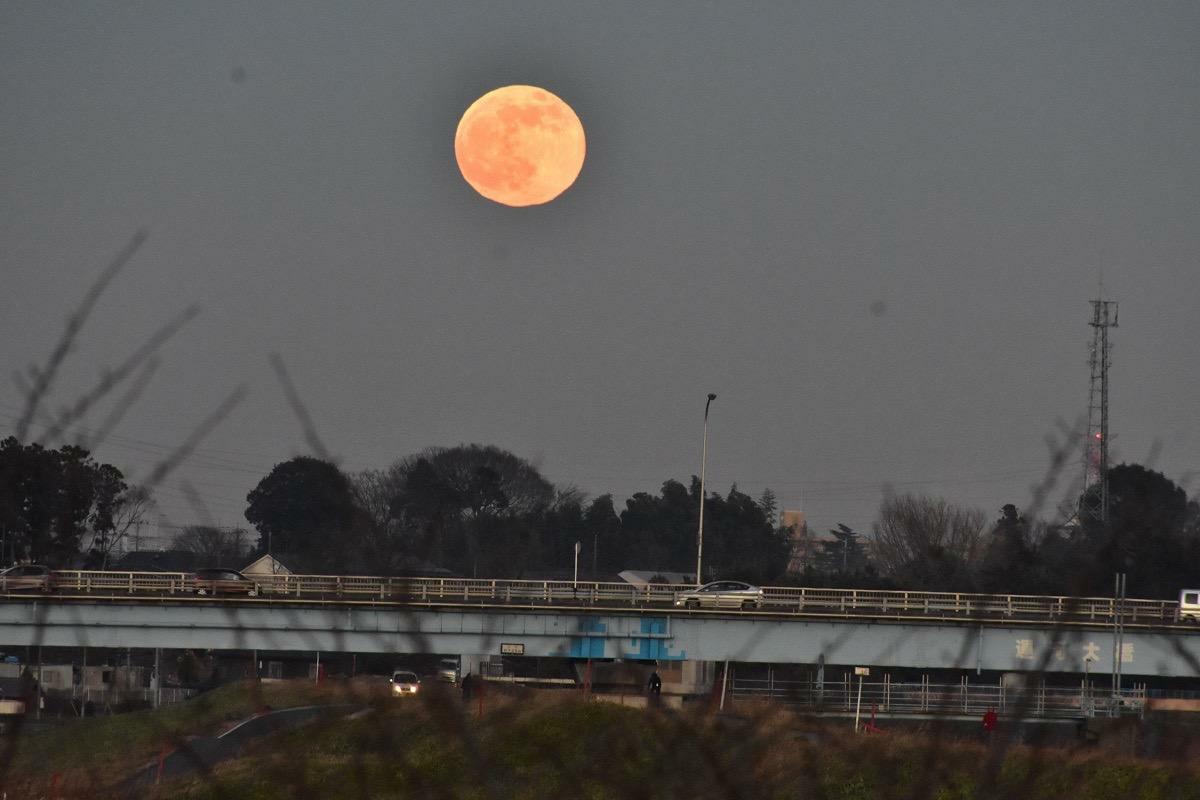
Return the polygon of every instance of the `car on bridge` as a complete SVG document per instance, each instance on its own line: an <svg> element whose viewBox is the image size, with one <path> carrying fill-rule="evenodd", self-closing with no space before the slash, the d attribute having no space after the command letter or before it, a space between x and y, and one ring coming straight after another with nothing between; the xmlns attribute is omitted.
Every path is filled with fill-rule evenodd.
<svg viewBox="0 0 1200 800"><path fill-rule="evenodd" d="M45 592L49 591L52 585L52 577L50 568L44 565L32 564L24 564L11 567L0 572L0 592L25 591L38 591Z"/></svg>
<svg viewBox="0 0 1200 800"><path fill-rule="evenodd" d="M258 584L240 572L232 569L216 568L204 568L196 571L192 576L194 590L197 595L217 596L222 595L240 595L255 597L260 593Z"/></svg>
<svg viewBox="0 0 1200 800"><path fill-rule="evenodd" d="M764 593L761 588L744 582L727 580L710 582L694 589L677 593L674 600L674 606L689 609L709 608L758 609L763 605Z"/></svg>

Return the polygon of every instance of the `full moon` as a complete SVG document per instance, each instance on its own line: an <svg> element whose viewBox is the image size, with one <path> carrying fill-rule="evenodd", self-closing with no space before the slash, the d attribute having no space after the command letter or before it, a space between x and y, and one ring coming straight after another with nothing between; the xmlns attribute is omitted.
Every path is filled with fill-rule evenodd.
<svg viewBox="0 0 1200 800"><path fill-rule="evenodd" d="M455 137L455 152L458 165L465 180L483 197L508 206L526 206L547 203L571 186L581 170L585 155L585 137L582 124L570 106L551 92L534 86L511 85L488 92L470 105L460 120Z"/></svg>

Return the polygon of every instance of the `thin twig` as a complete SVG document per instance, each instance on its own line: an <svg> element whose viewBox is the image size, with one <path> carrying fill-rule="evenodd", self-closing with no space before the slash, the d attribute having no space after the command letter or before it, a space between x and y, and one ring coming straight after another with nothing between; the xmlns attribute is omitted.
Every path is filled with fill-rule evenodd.
<svg viewBox="0 0 1200 800"><path fill-rule="evenodd" d="M145 242L148 235L145 229L137 231L128 243L121 249L88 290L80 305L68 319L65 330L48 359L45 368L36 370L33 383L26 395L25 407L16 427L16 439L24 441L29 428L42 402L51 389L59 368L71 350L78 335L102 293Z"/></svg>
<svg viewBox="0 0 1200 800"><path fill-rule="evenodd" d="M234 408L244 400L248 392L244 386L239 386L206 418L197 427L182 444L156 465L142 485L150 489L159 484L190 455L195 448Z"/></svg>
<svg viewBox="0 0 1200 800"><path fill-rule="evenodd" d="M334 461L323 444L317 432L314 424L293 383L281 356L277 353L272 353L269 358L271 364L280 382L288 402L299 421L304 432L305 438L309 445L320 459L330 462Z"/></svg>
<svg viewBox="0 0 1200 800"><path fill-rule="evenodd" d="M126 413L139 399L159 365L158 357L151 357L135 377L133 382L125 393L91 436L80 445L92 452L102 444L121 421Z"/></svg>
<svg viewBox="0 0 1200 800"><path fill-rule="evenodd" d="M73 407L59 415L55 423L41 438L41 443L46 446L50 445L61 437L69 427L83 417L92 406L125 380L138 366L149 358L182 328L199 314L199 307L193 304L153 334L122 363L116 369L107 371L96 385L77 399Z"/></svg>

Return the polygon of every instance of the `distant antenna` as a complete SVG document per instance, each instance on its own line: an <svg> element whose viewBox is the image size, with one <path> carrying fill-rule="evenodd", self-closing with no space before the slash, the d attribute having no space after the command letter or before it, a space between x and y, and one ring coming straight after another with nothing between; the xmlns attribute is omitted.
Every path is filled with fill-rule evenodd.
<svg viewBox="0 0 1200 800"><path fill-rule="evenodd" d="M1108 329L1118 327L1118 305L1115 301L1092 300L1092 318L1089 324L1093 329L1089 360L1090 372L1090 386L1088 410L1088 425L1083 449L1084 463L1084 483L1080 513L1104 524L1108 522L1108 455L1109 433L1108 408L1108 376L1111 359ZM1101 298L1104 293L1101 283Z"/></svg>

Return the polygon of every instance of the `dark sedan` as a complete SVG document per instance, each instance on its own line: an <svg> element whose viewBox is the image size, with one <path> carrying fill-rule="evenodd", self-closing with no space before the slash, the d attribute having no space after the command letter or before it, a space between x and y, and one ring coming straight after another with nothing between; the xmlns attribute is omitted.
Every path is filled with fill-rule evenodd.
<svg viewBox="0 0 1200 800"><path fill-rule="evenodd" d="M236 570L220 568L206 568L197 570L193 576L193 580L196 594L216 596L223 595L240 595L254 597L259 594L259 585Z"/></svg>
<svg viewBox="0 0 1200 800"><path fill-rule="evenodd" d="M47 592L51 587L51 571L48 566L33 564L15 565L0 572L0 592L23 591L38 591Z"/></svg>

